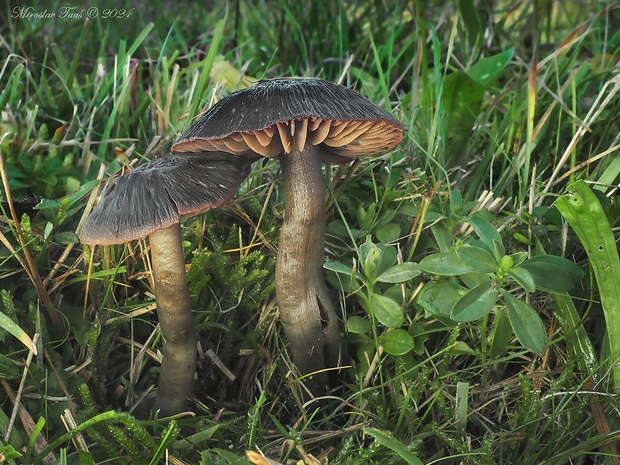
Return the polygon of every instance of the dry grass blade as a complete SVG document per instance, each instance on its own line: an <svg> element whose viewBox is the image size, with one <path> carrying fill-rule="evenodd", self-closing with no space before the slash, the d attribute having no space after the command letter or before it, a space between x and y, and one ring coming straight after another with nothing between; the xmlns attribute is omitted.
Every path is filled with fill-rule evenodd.
<svg viewBox="0 0 620 465"><path fill-rule="evenodd" d="M77 428L77 424L74 417L68 409L66 409L61 416L61 419L67 431L70 432ZM73 435L71 439L74 446L77 450L84 451L88 451L88 447L86 442L82 433L78 432L77 434Z"/></svg>
<svg viewBox="0 0 620 465"><path fill-rule="evenodd" d="M13 426L18 410L23 407L21 404L21 398L23 391L26 379L27 371L31 363L32 358L36 351L30 350L28 354L25 366L22 375L17 393L13 399L14 407L10 417L9 422L7 426L5 437L5 442L8 442L11 435L12 430ZM38 340L39 334L35 334L33 338L33 345L36 349L36 344Z"/></svg>
<svg viewBox="0 0 620 465"><path fill-rule="evenodd" d="M255 465L282 465L281 463L268 458L256 452L249 450L246 451L246 456L251 463Z"/></svg>
<svg viewBox="0 0 620 465"><path fill-rule="evenodd" d="M620 74L604 83L602 88L585 118L583 124L581 124L564 152L558 161L552 174L549 178L537 201L537 205L541 205L544 198L544 194L548 193L555 183L555 180L564 166L571 154L576 148L579 142L590 129L591 125L595 122L607 106L617 97L620 92Z"/></svg>
<svg viewBox="0 0 620 465"><path fill-rule="evenodd" d="M66 329L58 314L57 310L53 304L48 292L41 279L37 268L28 249L21 227L21 225L17 217L13 203L7 175L2 154L0 152L0 173L10 212L14 227L21 245L26 264L20 262L36 288L39 296L50 318L56 327L64 333L66 333Z"/></svg>
<svg viewBox="0 0 620 465"><path fill-rule="evenodd" d="M18 413L23 427L28 435L31 436L35 429L36 425L32 417L20 401L18 401L17 397L10 385L6 380L2 379L1 378L0 383L3 387L6 393L14 404L15 408ZM34 450L37 454L44 450L48 445L48 444L45 438L42 434L38 434L35 440L34 446ZM50 465L55 462L56 458L54 454L51 452L41 461L46 465Z"/></svg>
<svg viewBox="0 0 620 465"><path fill-rule="evenodd" d="M588 390L592 392L592 398L591 407L595 425L599 434L610 434L611 430L604 411L600 402L599 397L595 392L596 390L593 380L591 378L587 380L585 385ZM602 447L605 453L607 454L608 463L617 463L620 459L616 446L616 442L607 442L609 443L604 443Z"/></svg>

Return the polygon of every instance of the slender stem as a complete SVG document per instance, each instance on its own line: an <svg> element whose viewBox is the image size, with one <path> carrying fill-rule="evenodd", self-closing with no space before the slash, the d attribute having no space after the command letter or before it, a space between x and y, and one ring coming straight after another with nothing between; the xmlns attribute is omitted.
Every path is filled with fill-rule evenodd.
<svg viewBox="0 0 620 465"><path fill-rule="evenodd" d="M276 290L279 309L294 361L301 374L309 374L325 368L332 368L338 365L340 347L337 318L324 281L323 268L325 245L325 186L321 168L320 152L317 147L307 144L302 153L296 150L279 156L283 176L286 210L280 236L276 272ZM309 387L316 394L326 391L328 386L326 373L314 375Z"/></svg>
<svg viewBox="0 0 620 465"><path fill-rule="evenodd" d="M154 409L159 409L161 415L168 416L181 412L185 409L186 399L190 395L196 366L197 341L192 318L184 258L182 250L180 225L178 223L168 228L157 231L150 235L151 256L158 316L162 333L165 339L157 396Z"/></svg>

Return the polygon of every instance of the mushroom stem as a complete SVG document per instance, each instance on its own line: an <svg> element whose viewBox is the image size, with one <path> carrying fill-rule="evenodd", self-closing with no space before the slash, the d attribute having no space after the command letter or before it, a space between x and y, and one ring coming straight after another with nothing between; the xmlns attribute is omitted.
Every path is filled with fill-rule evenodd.
<svg viewBox="0 0 620 465"><path fill-rule="evenodd" d="M185 408L187 398L191 392L193 379L196 367L197 342L190 305L190 300L183 253L182 248L180 223L176 223L169 227L156 231L149 236L158 317L162 334L165 340L157 394L154 409L159 410L161 416L169 416L182 412Z"/></svg>
<svg viewBox="0 0 620 465"><path fill-rule="evenodd" d="M286 205L285 216L280 235L276 269L276 291L279 310L295 364L302 375L338 366L340 346L336 313L330 300L324 279L323 268L325 249L325 185L322 173L320 148L307 143L301 152L294 146L291 152L280 155ZM308 385L315 395L326 392L328 386L326 372L315 374Z"/></svg>

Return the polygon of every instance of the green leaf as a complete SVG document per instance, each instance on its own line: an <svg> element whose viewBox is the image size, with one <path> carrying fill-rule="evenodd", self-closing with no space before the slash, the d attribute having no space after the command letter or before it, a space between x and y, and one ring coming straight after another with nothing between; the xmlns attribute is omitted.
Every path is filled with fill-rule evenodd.
<svg viewBox="0 0 620 465"><path fill-rule="evenodd" d="M16 364L12 359L0 353L0 379L17 379L21 376L21 371Z"/></svg>
<svg viewBox="0 0 620 465"><path fill-rule="evenodd" d="M474 271L460 259L455 252L446 252L444 253L437 253L429 255L420 261L419 267L422 271L443 276L457 276L459 275L473 272Z"/></svg>
<svg viewBox="0 0 620 465"><path fill-rule="evenodd" d="M199 431L187 437L174 441L171 447L176 450L187 449L191 448L196 447L196 444L200 444L204 443L208 440L217 432L220 427L219 423L211 426L200 429Z"/></svg>
<svg viewBox="0 0 620 465"><path fill-rule="evenodd" d="M491 278L488 273L471 272L473 273L458 276L460 280L465 287L465 291L473 288L483 283L487 283L491 281Z"/></svg>
<svg viewBox="0 0 620 465"><path fill-rule="evenodd" d="M365 334L370 332L372 328L371 327L371 323L365 318L358 316L349 316L346 321L346 328L349 333L358 334Z"/></svg>
<svg viewBox="0 0 620 465"><path fill-rule="evenodd" d="M536 290L536 286L535 281L531 273L524 268L519 266L516 266L511 268L506 271L508 275L514 279L519 285L529 292L533 292Z"/></svg>
<svg viewBox="0 0 620 465"><path fill-rule="evenodd" d="M3 460L11 460L17 458L22 457L22 454L16 450L15 450L13 446L6 444L8 445L0 445L0 456Z"/></svg>
<svg viewBox="0 0 620 465"><path fill-rule="evenodd" d="M514 239L519 242L526 245L530 246L534 244L532 241L522 234L520 233L514 233L513 236Z"/></svg>
<svg viewBox="0 0 620 465"><path fill-rule="evenodd" d="M546 265L550 265L561 269L570 276L574 283L580 282L584 275L584 271L572 261L563 257L552 255L537 255L524 262L528 264L528 265L541 263Z"/></svg>
<svg viewBox="0 0 620 465"><path fill-rule="evenodd" d="M375 282L382 259L382 249L375 244L370 240L370 236L367 236L366 242L359 247L361 267L365 277L371 282Z"/></svg>
<svg viewBox="0 0 620 465"><path fill-rule="evenodd" d="M457 301L452 310L451 317L454 321L465 322L474 321L481 318L486 315L492 310L496 303L498 295L498 291L493 287L491 281L487 281L482 283L471 290Z"/></svg>
<svg viewBox="0 0 620 465"><path fill-rule="evenodd" d="M388 354L395 356L404 355L413 349L415 345L413 337L404 329L395 329L381 335L379 338L380 343Z"/></svg>
<svg viewBox="0 0 620 465"><path fill-rule="evenodd" d="M69 244L75 244L80 242L78 236L74 232L70 231L63 231L53 235L54 240L59 243L64 245Z"/></svg>
<svg viewBox="0 0 620 465"><path fill-rule="evenodd" d="M227 463L231 465L251 465L251 463L243 457L234 452L225 449L219 448L207 449L209 450L202 451L202 459L201 464L209 464L214 463L214 457L210 454L212 453L216 454L226 460L226 462L218 461L216 463Z"/></svg>
<svg viewBox="0 0 620 465"><path fill-rule="evenodd" d="M360 275L351 267L340 262L334 261L328 261L323 264L324 269L333 272L326 274L326 278L330 284L336 288L347 292L351 292L360 286L359 278L361 279ZM349 279L344 278L338 275L344 275L349 277Z"/></svg>
<svg viewBox="0 0 620 465"><path fill-rule="evenodd" d="M570 273L563 268L559 267L552 263L541 261L536 261L528 260L520 266L527 270L533 278L536 284L536 288L547 292L553 292L562 293L570 291L574 286L574 281Z"/></svg>
<svg viewBox="0 0 620 465"><path fill-rule="evenodd" d="M502 271L506 271L514 266L514 261L512 257L513 256L505 255L499 261L499 269Z"/></svg>
<svg viewBox="0 0 620 465"><path fill-rule="evenodd" d="M324 269L332 271L336 273L343 274L348 276L352 276L356 273L354 269L340 262L334 261L328 261L323 264Z"/></svg>
<svg viewBox="0 0 620 465"><path fill-rule="evenodd" d="M387 327L395 328L399 328L402 324L404 320L404 313L402 307L397 302L390 298L379 294L372 294L371 299L371 303L375 318L382 324Z"/></svg>
<svg viewBox="0 0 620 465"><path fill-rule="evenodd" d="M483 30L479 14L476 8L471 0L459 0L459 8L467 34L469 45L473 47L477 44L479 45L481 40L482 40Z"/></svg>
<svg viewBox="0 0 620 465"><path fill-rule="evenodd" d="M377 271L378 275L380 275L387 270L396 264L398 259L398 252L396 248L397 247L380 244L378 246L382 252L382 257L380 265Z"/></svg>
<svg viewBox="0 0 620 465"><path fill-rule="evenodd" d="M528 252L522 251L524 252L518 252L511 255L509 256L512 258L513 262L513 266L518 266L522 264L528 257Z"/></svg>
<svg viewBox="0 0 620 465"><path fill-rule="evenodd" d="M496 259L498 261L505 255L505 251L502 242L501 236L495 227L486 219L480 216L472 216L467 220L485 245L487 249Z"/></svg>
<svg viewBox="0 0 620 465"><path fill-rule="evenodd" d="M389 432L370 427L363 427L363 431L374 438L381 444L396 453L409 465L423 465L423 462L413 453L409 450Z"/></svg>
<svg viewBox="0 0 620 465"><path fill-rule="evenodd" d="M429 227L440 252L445 253L449 253L452 248L452 240L451 233L446 226L445 222L439 221ZM428 219L428 213L427 216Z"/></svg>
<svg viewBox="0 0 620 465"><path fill-rule="evenodd" d="M383 226L377 228L375 232L377 239L382 242L389 242L396 241L400 236L401 232L401 228L398 224L394 223L388 223Z"/></svg>
<svg viewBox="0 0 620 465"><path fill-rule="evenodd" d="M414 278L421 274L421 271L417 263L409 262L398 264L393 266L381 274L376 281L388 283L401 283Z"/></svg>
<svg viewBox="0 0 620 465"><path fill-rule="evenodd" d="M511 61L514 54L514 48L509 49L496 55L486 58L481 59L466 71L469 76L480 84L485 85L495 78Z"/></svg>
<svg viewBox="0 0 620 465"><path fill-rule="evenodd" d="M556 200L556 207L574 230L586 250L596 281L604 314L611 354L616 358L620 352L620 259L614 234L604 209L594 192L581 180L569 186L571 192ZM616 392L620 392L620 365L616 365L613 370L614 386Z"/></svg>
<svg viewBox="0 0 620 465"><path fill-rule="evenodd" d="M458 288L454 285L445 281L431 281L425 285L419 293L417 299L418 304L432 315L440 317L450 317L451 310L462 295L458 292Z"/></svg>
<svg viewBox="0 0 620 465"><path fill-rule="evenodd" d="M496 358L505 354L513 334L513 331L508 318L502 311L496 311L494 314L494 326L492 336L491 349L490 353L492 358Z"/></svg>
<svg viewBox="0 0 620 465"><path fill-rule="evenodd" d="M457 341L447 352L451 355L477 355L477 352L474 350L467 344L463 341Z"/></svg>
<svg viewBox="0 0 620 465"><path fill-rule="evenodd" d="M357 210L357 220L361 229L369 230L376 218L376 203L371 203L367 210L360 204Z"/></svg>
<svg viewBox="0 0 620 465"><path fill-rule="evenodd" d="M485 90L484 86L477 82L461 70L446 76L443 82L443 91L442 98L445 117L444 124L446 137L444 142L445 164L446 168L456 166L460 161L472 133L477 116L480 112Z"/></svg>
<svg viewBox="0 0 620 465"><path fill-rule="evenodd" d="M464 246L456 251L457 256L469 267L476 272L489 273L497 272L498 268L497 262L491 254L485 249L479 247L469 246Z"/></svg>
<svg viewBox="0 0 620 465"><path fill-rule="evenodd" d="M43 236L44 240L47 240L53 229L53 225L51 222L47 222L47 224L46 224Z"/></svg>
<svg viewBox="0 0 620 465"><path fill-rule="evenodd" d="M527 349L536 353L541 356L547 347L548 343L547 333L541 318L538 314L531 306L502 289L501 292L506 306L508 318L515 334L520 343Z"/></svg>

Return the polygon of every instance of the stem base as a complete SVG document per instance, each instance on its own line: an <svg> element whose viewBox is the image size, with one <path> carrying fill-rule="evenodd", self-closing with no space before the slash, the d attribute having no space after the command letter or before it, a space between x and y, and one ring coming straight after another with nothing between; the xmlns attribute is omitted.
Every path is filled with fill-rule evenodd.
<svg viewBox="0 0 620 465"><path fill-rule="evenodd" d="M157 231L150 235L151 257L154 278L158 317L162 334L165 340L157 394L154 409L159 409L162 416L170 416L184 411L186 407L186 399L191 393L197 358L197 340L191 312L189 293L185 268L185 263L182 249L180 224L176 223L171 227Z"/></svg>

